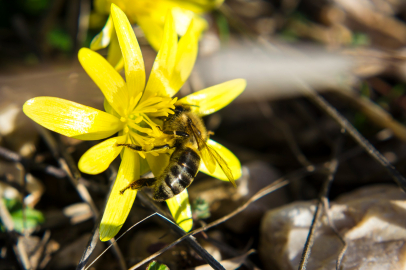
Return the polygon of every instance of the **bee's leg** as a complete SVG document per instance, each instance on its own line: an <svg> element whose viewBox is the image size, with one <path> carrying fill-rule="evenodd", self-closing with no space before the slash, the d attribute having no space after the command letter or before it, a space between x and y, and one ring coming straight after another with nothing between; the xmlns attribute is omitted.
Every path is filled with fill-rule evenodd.
<svg viewBox="0 0 406 270"><path fill-rule="evenodd" d="M209 136L216 134L212 131L207 131L207 140L211 137Z"/></svg>
<svg viewBox="0 0 406 270"><path fill-rule="evenodd" d="M137 145L131 144L117 144L117 146L124 146L129 148L135 151L141 151L145 152L167 148L169 149L175 147L173 146L168 145L170 144L160 145L156 146L152 148L153 149L147 151L143 149L142 148L142 147Z"/></svg>
<svg viewBox="0 0 406 270"><path fill-rule="evenodd" d="M135 151L143 151L142 147L137 145L131 144L117 144L117 146L124 146L129 148Z"/></svg>
<svg viewBox="0 0 406 270"><path fill-rule="evenodd" d="M185 137L189 137L189 134L185 132L181 131L163 131L164 134L178 136Z"/></svg>
<svg viewBox="0 0 406 270"><path fill-rule="evenodd" d="M126 187L124 189L120 190L120 193L122 196L127 189L131 189L134 190L139 189L145 186L148 187L150 187L154 185L156 181L156 178L141 178L132 182Z"/></svg>

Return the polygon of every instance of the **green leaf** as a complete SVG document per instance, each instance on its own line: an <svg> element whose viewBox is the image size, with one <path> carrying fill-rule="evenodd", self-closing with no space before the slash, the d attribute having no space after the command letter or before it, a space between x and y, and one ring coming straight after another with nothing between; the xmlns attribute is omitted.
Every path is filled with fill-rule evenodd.
<svg viewBox="0 0 406 270"><path fill-rule="evenodd" d="M14 227L15 231L22 233L24 229L33 229L39 225L39 224L44 222L44 218L43 214L39 211L34 209L28 208L27 207L24 211L25 215L25 219L24 221L23 215L23 211L22 209L12 212L11 215L14 223Z"/></svg>
<svg viewBox="0 0 406 270"><path fill-rule="evenodd" d="M204 219L209 218L211 214L210 213L209 204L203 199L199 197L200 198L195 199L192 204L192 211L194 215L197 219Z"/></svg>
<svg viewBox="0 0 406 270"><path fill-rule="evenodd" d="M169 270L169 268L167 266L156 261L152 261L148 266L146 269L149 270Z"/></svg>

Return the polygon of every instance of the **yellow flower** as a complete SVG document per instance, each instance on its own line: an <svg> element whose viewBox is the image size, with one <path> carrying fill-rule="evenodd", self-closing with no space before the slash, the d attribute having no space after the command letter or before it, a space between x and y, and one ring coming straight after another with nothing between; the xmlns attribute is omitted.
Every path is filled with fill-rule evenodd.
<svg viewBox="0 0 406 270"><path fill-rule="evenodd" d="M207 27L207 22L200 15L213 9L221 5L224 0L94 0L96 12L103 14L109 14L111 2L120 7L126 13L131 23L137 23L143 31L146 38L152 47L158 52L162 40L165 18L169 9L175 21L176 32L181 36L185 34L192 19L194 20L194 32L198 38ZM123 66L122 59L112 21L110 16L102 31L93 39L90 48L93 50L98 50L109 46L107 59L117 70L121 70Z"/></svg>
<svg viewBox="0 0 406 270"><path fill-rule="evenodd" d="M158 144L157 140L163 136L158 126L157 117L165 117L172 113L176 99L170 97L176 94L189 76L194 64L197 53L198 41L193 32L193 20L184 36L178 41L175 25L170 12L165 23L163 42L152 69L147 85L145 87L145 73L143 60L139 46L129 21L124 14L114 3L111 8L111 13L125 65L125 81L115 69L100 55L83 47L79 52L79 60L86 71L102 91L105 98L105 112L70 101L52 97L38 97L28 100L23 107L25 114L38 123L49 129L69 137L85 140L97 140L106 138L118 133L118 136L107 139L88 150L79 161L79 170L89 174L96 174L106 170L112 161L120 154L122 159L117 176L103 215L100 227L100 239L105 242L115 236L125 222L136 196L136 191L130 191L120 194L122 190L151 168L153 172L157 172L157 168L164 168L166 155L158 155L159 151L148 151ZM177 102L199 105L193 108L198 115L206 115L224 107L245 89L245 80L237 79L191 94ZM190 206L186 191L167 201L168 205L176 220L184 230L189 231L192 226ZM241 169L239 161L229 150L210 140L208 144L220 153L232 169L236 179L241 175ZM134 144L147 151L134 151L116 144ZM211 175L222 179L226 178L217 169ZM205 172L204 164L200 169Z"/></svg>

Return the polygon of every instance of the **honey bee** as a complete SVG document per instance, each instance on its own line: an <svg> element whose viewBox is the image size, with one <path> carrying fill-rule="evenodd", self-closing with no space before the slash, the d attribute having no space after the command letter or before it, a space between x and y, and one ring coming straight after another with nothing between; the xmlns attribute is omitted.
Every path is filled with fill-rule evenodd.
<svg viewBox="0 0 406 270"><path fill-rule="evenodd" d="M174 138L172 146L168 144L164 145L156 146L151 150L166 148L175 148L174 152L171 154L168 166L164 170L161 174L153 178L141 178L132 182L125 188L120 191L121 195L128 189L139 189L145 186L153 188L153 199L157 201L163 201L171 198L180 193L192 183L198 172L202 158L206 168L213 173L218 164L231 183L235 186L234 178L231 170L221 156L212 148L206 144L209 135L200 117L192 112L189 105L175 105L174 113L165 118L163 124L162 132ZM141 147L133 144L118 144L118 146L124 146L137 151L143 151Z"/></svg>

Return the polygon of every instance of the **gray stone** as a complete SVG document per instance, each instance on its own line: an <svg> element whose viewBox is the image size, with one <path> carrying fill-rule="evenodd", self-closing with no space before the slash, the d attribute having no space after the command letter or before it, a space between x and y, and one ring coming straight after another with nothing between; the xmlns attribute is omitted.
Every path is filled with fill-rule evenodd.
<svg viewBox="0 0 406 270"><path fill-rule="evenodd" d="M405 246L406 234L406 195L398 187L386 185L380 185L363 188L339 197L330 205L329 214L331 222L348 245L343 258L342 265L342 270L368 269L393 270L406 268ZM261 229L261 239L259 253L265 269L297 269L299 264L302 252L313 217L316 201L311 202L296 202L267 212L262 220ZM314 244L306 269L335 269L337 259L343 248L343 244L330 226L326 215L323 210L321 221L316 231Z"/></svg>

